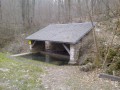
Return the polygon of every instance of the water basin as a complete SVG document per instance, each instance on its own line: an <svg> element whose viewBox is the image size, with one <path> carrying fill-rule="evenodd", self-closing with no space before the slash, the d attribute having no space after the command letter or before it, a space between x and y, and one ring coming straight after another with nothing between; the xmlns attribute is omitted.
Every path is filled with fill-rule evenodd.
<svg viewBox="0 0 120 90"><path fill-rule="evenodd" d="M46 54L34 53L36 54L32 54L21 56L22 57L27 59L36 60L42 62L48 63L61 66L62 65L67 65L69 61L69 58L64 58L63 56L63 58L56 55L51 55L53 56Z"/></svg>

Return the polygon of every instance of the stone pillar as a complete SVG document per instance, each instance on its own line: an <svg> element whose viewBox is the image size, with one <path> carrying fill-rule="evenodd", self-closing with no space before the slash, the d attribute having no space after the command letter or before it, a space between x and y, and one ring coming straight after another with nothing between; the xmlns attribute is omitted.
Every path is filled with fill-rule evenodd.
<svg viewBox="0 0 120 90"><path fill-rule="evenodd" d="M52 50L52 43L48 41L45 41L45 50L47 50L45 51Z"/></svg>
<svg viewBox="0 0 120 90"><path fill-rule="evenodd" d="M71 43L70 48L70 59L69 64L74 64L78 63L79 58L80 56L79 57L80 53L79 55L81 46L81 41L79 41L79 42L73 45Z"/></svg>
<svg viewBox="0 0 120 90"><path fill-rule="evenodd" d="M75 46L76 45L70 45L70 59L69 64L76 64L76 58L75 53L76 55L75 51L76 53Z"/></svg>

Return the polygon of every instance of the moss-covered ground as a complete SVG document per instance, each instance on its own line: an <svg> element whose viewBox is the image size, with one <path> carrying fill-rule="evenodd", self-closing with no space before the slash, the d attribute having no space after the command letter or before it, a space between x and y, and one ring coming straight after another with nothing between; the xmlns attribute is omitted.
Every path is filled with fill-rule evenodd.
<svg viewBox="0 0 120 90"><path fill-rule="evenodd" d="M29 60L27 60L20 58L14 58L8 57L10 56L2 53L0 53L0 90L36 90L40 89L44 90L44 89L41 83L42 81L41 82L41 77L45 72L43 68L44 67L48 65L41 62Z"/></svg>

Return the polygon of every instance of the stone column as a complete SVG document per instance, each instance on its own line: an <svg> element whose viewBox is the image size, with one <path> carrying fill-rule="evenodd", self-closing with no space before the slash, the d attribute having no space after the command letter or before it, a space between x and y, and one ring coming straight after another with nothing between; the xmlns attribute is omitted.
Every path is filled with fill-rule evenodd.
<svg viewBox="0 0 120 90"><path fill-rule="evenodd" d="M70 45L70 59L69 64L76 64L76 58L75 53L76 55L75 51L76 53L75 46L76 45Z"/></svg>
<svg viewBox="0 0 120 90"><path fill-rule="evenodd" d="M45 51L52 50L52 43L48 41L45 41L45 50L47 50Z"/></svg>
<svg viewBox="0 0 120 90"><path fill-rule="evenodd" d="M79 57L80 53L79 55L80 51L78 50L80 50L82 43L81 45L81 41L79 41L79 42L73 45L70 45L70 59L69 64L74 64L78 63L79 58L80 56Z"/></svg>

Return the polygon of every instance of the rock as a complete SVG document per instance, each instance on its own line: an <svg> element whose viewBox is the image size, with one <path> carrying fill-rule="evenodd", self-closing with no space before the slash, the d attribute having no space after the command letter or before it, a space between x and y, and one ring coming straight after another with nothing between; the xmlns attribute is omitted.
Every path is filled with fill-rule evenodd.
<svg viewBox="0 0 120 90"><path fill-rule="evenodd" d="M86 72L92 70L94 67L95 66L91 63L87 63L86 65L82 65L80 68L81 71L85 71Z"/></svg>

